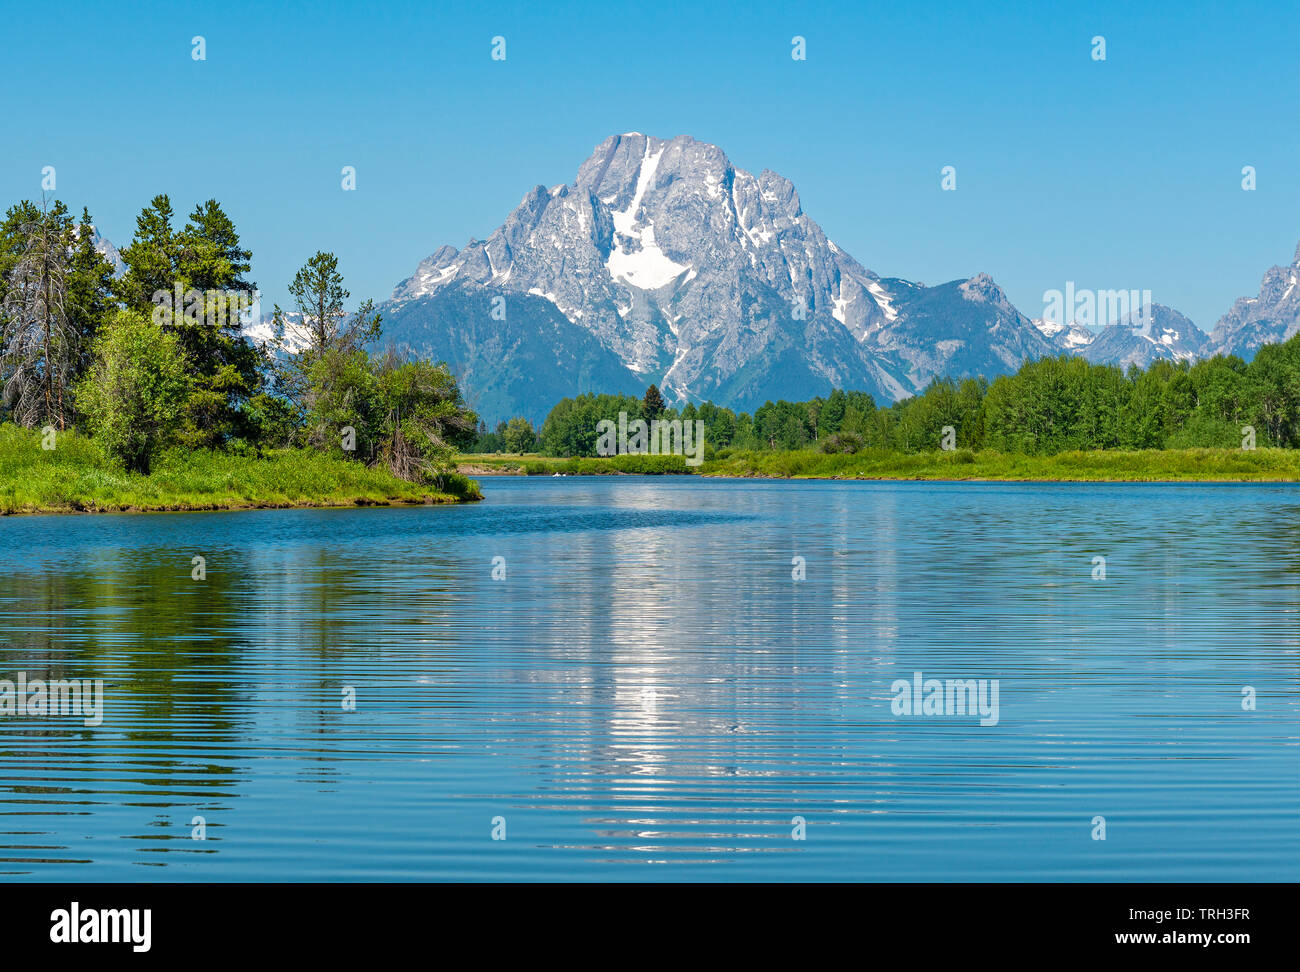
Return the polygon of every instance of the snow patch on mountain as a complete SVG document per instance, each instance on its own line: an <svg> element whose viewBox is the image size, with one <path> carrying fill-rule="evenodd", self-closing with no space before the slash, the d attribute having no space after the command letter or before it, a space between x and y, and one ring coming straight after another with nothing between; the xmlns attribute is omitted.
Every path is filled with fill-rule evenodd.
<svg viewBox="0 0 1300 972"><path fill-rule="evenodd" d="M691 268L670 260L657 245L653 222L640 220L639 213L646 190L653 179L664 151L663 147L651 154L652 143L647 141L646 154L640 166L635 193L626 210L610 212L615 228L614 247L605 263L612 279L622 280L642 290L656 290L666 285Z"/></svg>

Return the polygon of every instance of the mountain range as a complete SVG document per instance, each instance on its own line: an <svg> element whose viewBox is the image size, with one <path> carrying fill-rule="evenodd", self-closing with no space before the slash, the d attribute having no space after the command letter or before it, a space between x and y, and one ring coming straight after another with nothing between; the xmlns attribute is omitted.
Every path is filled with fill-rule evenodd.
<svg viewBox="0 0 1300 972"><path fill-rule="evenodd" d="M476 410L492 422L519 414L539 422L559 398L590 391L640 393L653 381L670 403L711 401L745 411L775 399L801 400L839 388L867 391L881 403L918 393L935 377L997 376L1017 370L1025 360L1066 353L1125 367L1232 352L1248 359L1265 343L1281 341L1300 331L1300 247L1291 266L1270 268L1256 297L1239 299L1208 335L1174 309L1156 303L1104 328L1028 319L986 273L933 286L874 274L833 242L802 208L795 185L769 169L755 175L734 166L720 148L685 135L664 140L634 132L611 136L595 148L569 184L533 187L488 239L437 248L382 304L384 341L449 364Z"/></svg>
<svg viewBox="0 0 1300 972"><path fill-rule="evenodd" d="M518 413L538 421L558 398L585 391L638 392L654 381L670 402L710 400L745 411L777 398L804 399L841 387L867 391L883 402L920 392L935 376L993 376L1014 371L1026 360L1063 352L1125 367L1232 352L1249 359L1261 344L1285 339L1300 330L1300 248L1292 265L1268 270L1258 297L1239 300L1209 335L1171 307L1155 304L1114 325L1097 328L1027 319L986 273L933 286L876 275L835 244L802 209L795 185L769 169L754 175L733 165L719 147L683 135L666 141L634 132L609 137L583 162L571 184L533 188L487 240L471 240L461 249L444 245L423 261L382 306L386 339L450 364L481 413L497 419Z"/></svg>

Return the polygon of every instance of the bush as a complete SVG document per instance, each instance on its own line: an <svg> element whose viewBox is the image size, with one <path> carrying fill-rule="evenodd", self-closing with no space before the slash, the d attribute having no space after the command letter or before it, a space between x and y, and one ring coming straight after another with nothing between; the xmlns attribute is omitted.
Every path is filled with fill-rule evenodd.
<svg viewBox="0 0 1300 972"><path fill-rule="evenodd" d="M188 364L175 337L142 313L125 311L117 313L94 344L94 361L77 391L78 407L87 416L87 425L108 452L121 459L129 470L147 473L154 457L178 436L192 388Z"/></svg>
<svg viewBox="0 0 1300 972"><path fill-rule="evenodd" d="M822 441L820 447L822 452L827 454L842 453L854 454L864 446L861 437L853 432L841 432L831 435Z"/></svg>

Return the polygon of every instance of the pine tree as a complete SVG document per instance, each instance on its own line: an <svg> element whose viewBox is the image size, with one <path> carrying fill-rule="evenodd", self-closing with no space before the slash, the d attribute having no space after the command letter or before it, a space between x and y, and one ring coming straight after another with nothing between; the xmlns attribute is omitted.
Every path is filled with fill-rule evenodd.
<svg viewBox="0 0 1300 972"><path fill-rule="evenodd" d="M345 303L350 295L343 285L343 277L338 271L338 258L332 253L318 251L296 274L288 289L298 306L299 320L291 321L276 307L276 331L284 335L280 340L285 348L301 349L313 360L330 351L354 351L377 339L381 331L381 317L374 310L372 301L366 301L349 320L345 312Z"/></svg>
<svg viewBox="0 0 1300 972"><path fill-rule="evenodd" d="M179 246L172 224L173 212L168 195L157 195L137 218L137 228L131 244L119 253L127 271L117 283L117 297L130 309L151 313L154 306L154 295L158 293L171 293L179 278Z"/></svg>
<svg viewBox="0 0 1300 972"><path fill-rule="evenodd" d="M252 296L256 286L242 277L251 269L251 251L243 249L233 222L216 200L211 199L196 207L177 240L178 270L190 287L203 291L215 290L240 292Z"/></svg>
<svg viewBox="0 0 1300 972"><path fill-rule="evenodd" d="M347 395L345 390L356 377L362 361L367 361L364 345L377 339L381 332L381 317L374 309L373 301L367 300L349 318L344 308L349 295L338 269L338 259L333 253L318 251L297 272L288 289L298 308L297 320L292 319L276 306L273 319L274 343L282 357L288 357L289 364L276 367L276 382L280 393L298 406L304 414L316 417L308 433L308 441L319 446L333 435L331 422L323 420L322 405Z"/></svg>
<svg viewBox="0 0 1300 972"><path fill-rule="evenodd" d="M189 410L190 427L185 438L193 444L214 447L233 439L251 437L254 431L245 406L262 387L264 360L255 345L244 335L242 318L256 306L256 285L243 277L251 268L252 252L243 248L233 222L216 201L211 199L196 207L175 240L175 265L182 292L197 291L202 295L202 324L184 320L177 328L181 346L194 371L195 379Z"/></svg>
<svg viewBox="0 0 1300 972"><path fill-rule="evenodd" d="M27 238L27 229L38 221L41 210L30 201L25 200L9 208L0 226L0 315L2 315L4 299L8 289L8 281L14 267L22 256L26 248Z"/></svg>
<svg viewBox="0 0 1300 972"><path fill-rule="evenodd" d="M94 227L88 210L84 208L79 225L75 228L76 244L71 255L68 277L68 315L71 328L76 336L76 357L71 377L74 385L91 365L93 341L105 325L114 308L113 288L114 280L113 266L96 249L94 243Z"/></svg>
<svg viewBox="0 0 1300 972"><path fill-rule="evenodd" d="M655 384L651 384L646 390L642 406L642 417L648 422L662 415L667 408L659 390Z"/></svg>
<svg viewBox="0 0 1300 972"><path fill-rule="evenodd" d="M255 305L256 286L244 278L251 266L251 252L242 247L232 220L214 199L196 207L184 228L177 232L173 226L174 211L167 195L156 196L140 214L132 243L120 254L127 269L116 290L128 308L150 314L161 304L171 308L165 322L173 329L194 377L182 442L192 446L214 447L254 434L251 419L245 407L262 386L264 362L258 350L243 333L241 316ZM173 306L175 293L182 294L182 307Z"/></svg>

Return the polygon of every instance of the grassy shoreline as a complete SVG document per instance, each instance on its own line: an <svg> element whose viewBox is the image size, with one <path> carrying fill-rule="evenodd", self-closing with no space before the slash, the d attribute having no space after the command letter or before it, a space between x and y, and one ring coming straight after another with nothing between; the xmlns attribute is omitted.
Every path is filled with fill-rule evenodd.
<svg viewBox="0 0 1300 972"><path fill-rule="evenodd" d="M704 464L702 474L717 476L779 478L980 481L1109 482L1300 482L1300 450L1267 449L1247 451L1238 449L1205 449L1122 451L1080 451L1038 456L967 450L906 454L869 450L853 454L825 454L808 450L784 453L738 453Z"/></svg>
<svg viewBox="0 0 1300 972"><path fill-rule="evenodd" d="M306 450L270 452L261 457L175 449L158 461L149 475L126 472L105 457L94 442L74 433L60 434L53 450L42 450L40 433L8 426L0 428L0 515L91 512L186 512L292 508L343 508L469 502L483 498L478 484L466 475L700 475L710 477L783 479L1074 482L1300 482L1300 451L1268 448L1069 452L1046 457L963 450L908 454L869 449L853 454L829 454L813 451L725 453L693 468L680 456L623 456L579 459L523 455L463 455L457 458L459 474L448 477L441 491L395 478L386 470Z"/></svg>
<svg viewBox="0 0 1300 972"><path fill-rule="evenodd" d="M855 454L827 454L812 450L724 453L696 468L687 467L681 457L627 456L578 460L536 456L462 455L458 461L461 472L476 475L510 474L545 475L655 474L660 473L693 474L711 477L789 479L1079 482L1300 482L1300 450L1262 448L1251 451L1236 449L1205 449L1071 452L1039 456L963 450L909 454L867 449ZM664 460L677 458L678 466L657 468L631 460Z"/></svg>
<svg viewBox="0 0 1300 972"><path fill-rule="evenodd" d="M385 469L368 468L360 463L305 450L273 451L259 457L212 452L173 450L157 462L149 474L130 473L108 460L93 441L72 433L59 434L54 450L42 450L40 433L8 426L0 428L0 515L56 513L229 511L274 508L327 508L469 502L483 498L477 483L458 475L448 477L442 491L398 479Z"/></svg>
<svg viewBox="0 0 1300 972"><path fill-rule="evenodd" d="M457 467L462 475L481 476L504 475L648 475L685 475L693 471L682 456L630 455L588 458L568 458L543 456L535 454L463 454L456 457Z"/></svg>

